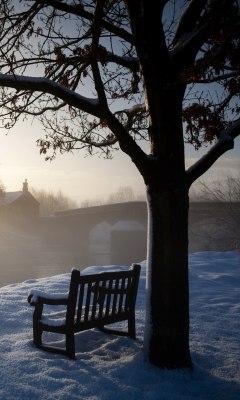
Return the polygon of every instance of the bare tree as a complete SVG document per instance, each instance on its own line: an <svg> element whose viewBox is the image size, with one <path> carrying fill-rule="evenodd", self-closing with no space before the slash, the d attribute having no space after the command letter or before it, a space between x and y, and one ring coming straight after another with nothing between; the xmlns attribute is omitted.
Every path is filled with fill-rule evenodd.
<svg viewBox="0 0 240 400"><path fill-rule="evenodd" d="M61 190L57 191L58 192L47 191L43 189L38 190L32 187L31 188L30 190L32 194L39 202L40 204L40 215L43 216L53 215L54 212L64 210L77 208L78 204L74 200L67 196L63 194Z"/></svg>
<svg viewBox="0 0 240 400"><path fill-rule="evenodd" d="M240 84L239 33L239 5L237 0L158 0L81 0L25 0L15 7L11 0L1 0L0 12L1 32L1 65L0 86L2 87L0 101L3 128L8 129L15 125L21 116L32 116L40 118L46 131L46 136L39 140L40 152L46 155L46 159L52 159L58 154L84 148L90 155L97 151L110 158L113 150L119 148L129 156L142 176L146 186L149 218L146 325L144 343L144 349L147 359L152 363L163 368L192 368L189 346L188 242L188 191L194 181L210 168L219 157L234 146L234 140L240 133L239 107L238 100ZM211 145L210 150L186 171L184 149L185 140L198 148L202 145ZM137 143L137 139L149 141L149 154Z"/></svg>
<svg viewBox="0 0 240 400"><path fill-rule="evenodd" d="M144 201L146 200L146 196L142 193L135 193L132 188L131 186L122 186L118 188L117 192L110 193L106 199L102 198L87 199L81 202L81 207L88 207L106 204L119 203L123 202L136 201Z"/></svg>
<svg viewBox="0 0 240 400"><path fill-rule="evenodd" d="M119 187L118 191L109 195L108 200L109 203L113 203L124 202L133 201L134 199L134 193L132 188L128 186L120 187Z"/></svg>
<svg viewBox="0 0 240 400"><path fill-rule="evenodd" d="M80 207L81 205L81 208L91 207L100 205L107 204L107 202L104 202L104 200L100 198L96 198L92 199L86 199L82 201L81 202Z"/></svg>
<svg viewBox="0 0 240 400"><path fill-rule="evenodd" d="M216 178L211 181L210 183L203 179L199 179L198 184L198 195L199 199L206 201L211 201L225 203L233 203L240 202L240 167L238 172L234 174L234 173L228 171L227 173L223 173Z"/></svg>
<svg viewBox="0 0 240 400"><path fill-rule="evenodd" d="M204 179L200 179L198 185L198 198L212 203L211 208L203 225L198 227L197 232L195 226L195 234L206 237L211 250L217 250L228 251L232 250L236 251L240 251L240 167L237 174L229 172L225 174L221 174L218 178L212 180L209 184Z"/></svg>
<svg viewBox="0 0 240 400"><path fill-rule="evenodd" d="M0 197L4 196L4 195L6 192L6 187L2 182L0 179Z"/></svg>

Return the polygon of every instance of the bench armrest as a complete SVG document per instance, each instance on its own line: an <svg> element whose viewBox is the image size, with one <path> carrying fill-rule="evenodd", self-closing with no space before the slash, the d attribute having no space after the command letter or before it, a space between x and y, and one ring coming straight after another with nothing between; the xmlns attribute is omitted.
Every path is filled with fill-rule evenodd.
<svg viewBox="0 0 240 400"><path fill-rule="evenodd" d="M31 306L35 306L38 303L49 305L67 305L68 303L69 294L68 293L60 294L47 294L47 293L36 290L31 290L28 295L28 301Z"/></svg>

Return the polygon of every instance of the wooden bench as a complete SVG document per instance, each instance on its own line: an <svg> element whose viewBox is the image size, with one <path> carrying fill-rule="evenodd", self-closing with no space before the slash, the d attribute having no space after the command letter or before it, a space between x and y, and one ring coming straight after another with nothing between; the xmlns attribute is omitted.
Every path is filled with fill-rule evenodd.
<svg viewBox="0 0 240 400"><path fill-rule="evenodd" d="M79 271L75 269L72 270L69 293L64 295L50 295L35 290L31 290L28 297L28 301L31 306L35 306L33 317L33 336L34 344L39 348L54 353L65 355L72 359L75 359L75 347L74 334L83 331L93 328L98 328L107 333L129 336L134 339L136 338L135 327L135 305L137 293L140 271L140 265L134 264L129 270L123 271L109 271L97 274L87 275L81 275ZM48 346L42 344L42 335L43 331L64 334L66 338L66 349ZM42 315L44 305L65 305L64 319L54 319L59 317L58 313L56 314ZM126 320L128 321L128 331L122 331L104 328L104 326Z"/></svg>

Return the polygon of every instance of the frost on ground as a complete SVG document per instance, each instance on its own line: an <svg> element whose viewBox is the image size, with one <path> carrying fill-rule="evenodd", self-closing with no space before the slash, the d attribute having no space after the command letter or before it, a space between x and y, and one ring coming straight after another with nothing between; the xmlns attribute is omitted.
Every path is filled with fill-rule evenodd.
<svg viewBox="0 0 240 400"><path fill-rule="evenodd" d="M208 400L239 400L240 392L240 255L234 252L224 253L207 252L190 254L190 276L191 350L194 367L194 372L190 374L176 371L162 371L144 361L142 351L144 320L146 267L143 261L136 310L137 341L122 337L107 335L95 329L76 334L76 352L77 360L70 360L63 356L46 353L35 348L32 341L32 316L33 308L27 304L27 293L33 288L55 294L67 292L71 273L35 280L29 280L23 283L0 288L1 309L0 314L0 351L1 355L0 372L0 399L9 400L15 399L24 400L28 399L41 400L81 399L94 400L132 400L187 400L191 399ZM102 271L105 267L89 267L84 273L96 273ZM61 346L62 337L54 337ZM118 265L110 269L119 269ZM52 336L47 339L52 340Z"/></svg>

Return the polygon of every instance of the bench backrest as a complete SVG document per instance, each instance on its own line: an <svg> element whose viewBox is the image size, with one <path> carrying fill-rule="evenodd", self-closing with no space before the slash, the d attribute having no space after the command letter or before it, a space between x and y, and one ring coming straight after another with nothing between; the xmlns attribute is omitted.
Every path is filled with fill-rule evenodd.
<svg viewBox="0 0 240 400"><path fill-rule="evenodd" d="M89 275L81 275L78 270L73 270L71 278L69 294L69 300L67 309L66 322L71 324L78 325L80 330L115 322L121 321L127 319L134 311L137 293L141 265L134 264L129 270L123 271L111 271Z"/></svg>

